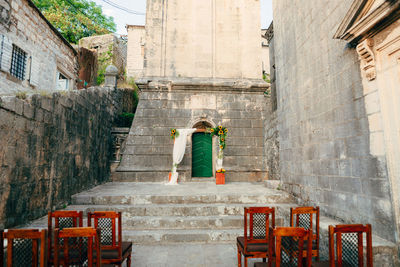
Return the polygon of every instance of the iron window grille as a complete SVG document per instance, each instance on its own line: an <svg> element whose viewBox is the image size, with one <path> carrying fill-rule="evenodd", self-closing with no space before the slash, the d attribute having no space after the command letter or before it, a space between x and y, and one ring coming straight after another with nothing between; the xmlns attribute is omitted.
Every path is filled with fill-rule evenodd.
<svg viewBox="0 0 400 267"><path fill-rule="evenodd" d="M13 44L12 56L10 74L15 77L21 80L24 80L25 76L26 61L27 55L22 49Z"/></svg>

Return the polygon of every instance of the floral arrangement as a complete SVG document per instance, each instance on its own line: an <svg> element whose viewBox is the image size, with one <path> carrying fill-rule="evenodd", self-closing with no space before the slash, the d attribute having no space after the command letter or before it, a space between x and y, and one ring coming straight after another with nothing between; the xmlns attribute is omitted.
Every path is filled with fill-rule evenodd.
<svg viewBox="0 0 400 267"><path fill-rule="evenodd" d="M179 131L177 129L173 128L172 130L171 128L171 134L170 135L171 139L175 139L175 138L179 137Z"/></svg>
<svg viewBox="0 0 400 267"><path fill-rule="evenodd" d="M225 173L226 171L226 170L222 168L223 169L219 169L215 172L220 173Z"/></svg>
<svg viewBox="0 0 400 267"><path fill-rule="evenodd" d="M220 150L222 150L224 149L226 144L225 142L228 131L228 129L227 128L220 125L220 126L213 128L208 128L205 130L213 136L215 135L219 137L219 144Z"/></svg>

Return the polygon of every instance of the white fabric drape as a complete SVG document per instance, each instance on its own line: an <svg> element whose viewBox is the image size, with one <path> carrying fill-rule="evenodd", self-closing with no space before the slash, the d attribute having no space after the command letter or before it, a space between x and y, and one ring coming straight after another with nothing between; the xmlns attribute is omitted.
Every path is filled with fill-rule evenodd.
<svg viewBox="0 0 400 267"><path fill-rule="evenodd" d="M172 185L176 185L177 184L178 176L177 167L178 165L182 160L184 156L187 140L187 136L190 135L198 129L177 129L178 133L179 131L179 135L176 139L175 137L175 142L173 152L173 167L171 176L171 180L166 184Z"/></svg>

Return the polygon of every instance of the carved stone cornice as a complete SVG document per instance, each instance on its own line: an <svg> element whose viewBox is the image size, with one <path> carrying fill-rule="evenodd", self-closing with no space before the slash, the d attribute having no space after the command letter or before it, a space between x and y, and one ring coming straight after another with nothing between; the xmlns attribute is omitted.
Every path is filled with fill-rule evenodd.
<svg viewBox="0 0 400 267"><path fill-rule="evenodd" d="M359 58L361 62L361 69L365 74L366 78L370 81L374 80L376 77L376 65L375 56L373 50L371 49L373 46L373 41L370 39L365 39L365 40L358 44L356 48Z"/></svg>
<svg viewBox="0 0 400 267"><path fill-rule="evenodd" d="M400 1L394 0L376 1L378 0L354 0L353 4L338 28L334 36L335 39L342 39L351 42L361 40L361 41L372 36L391 23L400 17Z"/></svg>

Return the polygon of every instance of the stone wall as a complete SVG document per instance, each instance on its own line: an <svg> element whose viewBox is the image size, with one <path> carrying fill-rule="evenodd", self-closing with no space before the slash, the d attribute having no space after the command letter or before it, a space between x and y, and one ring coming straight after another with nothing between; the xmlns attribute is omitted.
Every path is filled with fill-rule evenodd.
<svg viewBox="0 0 400 267"><path fill-rule="evenodd" d="M268 174L268 180L280 180L279 155L279 138L278 125L277 114L276 110L273 110L273 101L270 96L265 96L266 106L265 111L264 119L265 117L264 124L264 165Z"/></svg>
<svg viewBox="0 0 400 267"><path fill-rule="evenodd" d="M74 84L77 77L77 69L76 52L59 33L57 34L55 28L48 23L30 0L6 0L1 2L1 7L9 10L9 19L4 21L0 21L0 41L2 49L7 50L6 54L3 50L1 58L0 85L0 95L14 94L19 91L33 92L43 90L55 90L57 87L57 73L60 72L69 79L69 89L74 88ZM20 80L10 75L10 71L11 57L7 61L5 54L11 56L13 44L24 50L27 54L24 80Z"/></svg>
<svg viewBox="0 0 400 267"><path fill-rule="evenodd" d="M366 104L377 105L376 100L364 96L358 60L355 49L347 47L345 43L332 38L337 28L353 1L349 0L319 1L303 1L277 0L273 2L274 14L274 41L278 111L278 123L280 152L280 167L281 177L285 189L296 195L303 204L320 205L322 212L350 223L372 223L373 232L393 241L395 236L391 199L385 156L377 156L370 152L370 130L365 108Z"/></svg>
<svg viewBox="0 0 400 267"><path fill-rule="evenodd" d="M127 77L140 78L143 76L144 66L144 60L145 34L146 36L145 26L137 25L127 25L128 38L127 51L127 64L126 69Z"/></svg>
<svg viewBox="0 0 400 267"><path fill-rule="evenodd" d="M71 195L109 180L111 149L111 129L114 116L122 111L122 99L131 97L131 90L126 90L102 88L91 88L86 90L74 91L63 94L57 93L46 95L33 95L24 100L10 96L0 97L0 178L1 182L0 193L1 202L0 207L0 227L5 228L23 223L43 215L48 211L62 207L69 202Z"/></svg>
<svg viewBox="0 0 400 267"><path fill-rule="evenodd" d="M114 176L115 180L132 181L166 181L172 165L173 140L170 139L170 128L191 128L200 121L208 122L211 126L223 125L229 129L224 152L224 167L226 171L226 181L261 181L267 179L266 170L263 159L264 155L264 125L265 99L263 93L268 85L263 82L251 88L226 83L214 84L187 81L187 84L138 84L142 90L134 121L127 139L120 166ZM179 181L190 181L192 177L192 155L190 138L188 143L183 161L178 167ZM214 141L214 156L213 165L215 175L215 162L218 145Z"/></svg>
<svg viewBox="0 0 400 267"><path fill-rule="evenodd" d="M114 33L101 35L86 37L79 40L79 47L82 47L96 51L98 61L97 72L97 76L104 75L106 67L109 65L113 65L117 67L118 71L118 74L120 78L124 77L127 61L127 41Z"/></svg>
<svg viewBox="0 0 400 267"><path fill-rule="evenodd" d="M146 25L145 77L180 77L227 78L238 79L243 78L258 79L262 78L260 35L260 0L220 0L192 1L171 0L167 1L161 0L147 0Z"/></svg>

